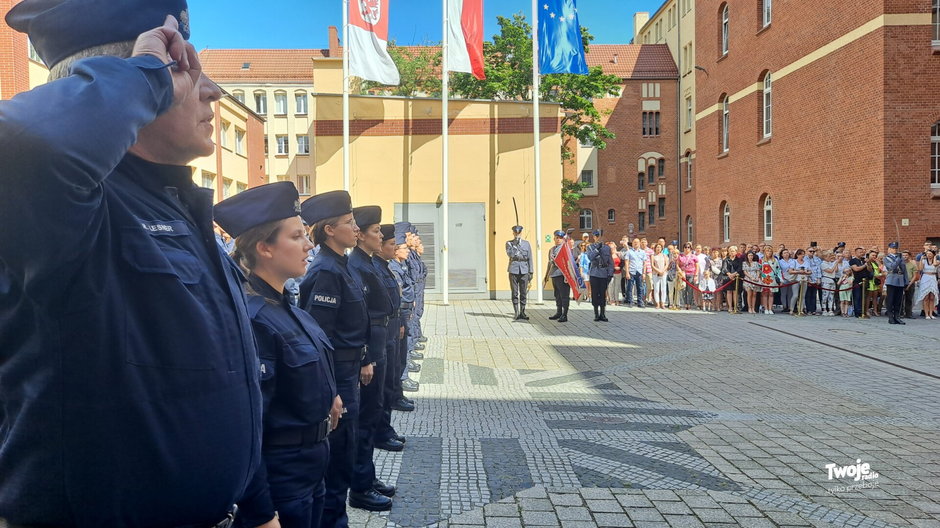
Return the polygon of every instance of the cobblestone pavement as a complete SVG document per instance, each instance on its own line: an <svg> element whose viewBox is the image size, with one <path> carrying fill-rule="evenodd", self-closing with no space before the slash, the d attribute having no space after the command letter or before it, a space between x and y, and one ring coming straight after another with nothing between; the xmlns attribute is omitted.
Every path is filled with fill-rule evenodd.
<svg viewBox="0 0 940 528"><path fill-rule="evenodd" d="M543 527L896 526L940 527L940 323L916 319L901 327L888 324L884 317L865 321L844 318L713 314L613 307L608 310L609 323L595 323L589 304L572 309L568 324L549 321L554 306L529 306L530 322L512 322L508 301L457 301L446 307L427 305L424 327L429 340L421 374L416 413L396 413L396 428L409 439L403 452L376 454L380 478L399 487L392 511L377 515L350 509L352 526L388 527ZM851 466L868 463L875 479L829 478L828 464Z"/></svg>

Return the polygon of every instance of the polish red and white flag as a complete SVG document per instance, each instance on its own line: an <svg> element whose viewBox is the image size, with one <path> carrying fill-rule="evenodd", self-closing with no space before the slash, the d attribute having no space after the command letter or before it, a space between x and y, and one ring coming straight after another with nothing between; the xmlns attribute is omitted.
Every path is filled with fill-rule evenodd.
<svg viewBox="0 0 940 528"><path fill-rule="evenodd" d="M349 21L347 51L349 55L349 74L387 85L400 85L400 76L396 66L387 50L388 30L389 0L349 0Z"/></svg>
<svg viewBox="0 0 940 528"><path fill-rule="evenodd" d="M485 79L483 55L483 0L448 0L448 38L447 57L448 71L472 73L476 79Z"/></svg>

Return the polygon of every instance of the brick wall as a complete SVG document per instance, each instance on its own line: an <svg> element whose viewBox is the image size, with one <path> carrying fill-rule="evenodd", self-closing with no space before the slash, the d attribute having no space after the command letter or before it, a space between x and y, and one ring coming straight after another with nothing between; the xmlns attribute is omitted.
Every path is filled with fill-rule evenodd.
<svg viewBox="0 0 940 528"><path fill-rule="evenodd" d="M16 94L29 89L29 72L28 43L27 38L24 34L16 32L4 23L0 23L0 99L10 99ZM0 0L0 21L2 21L15 2L11 0Z"/></svg>

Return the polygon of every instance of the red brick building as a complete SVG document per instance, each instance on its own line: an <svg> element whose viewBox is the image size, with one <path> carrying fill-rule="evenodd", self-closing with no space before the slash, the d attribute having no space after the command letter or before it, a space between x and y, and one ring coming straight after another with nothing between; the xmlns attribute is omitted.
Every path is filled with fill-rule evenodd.
<svg viewBox="0 0 940 528"><path fill-rule="evenodd" d="M0 23L0 99L10 99L16 94L30 89L30 70L31 54L27 36L12 29L4 23ZM19 0L0 0L0 22L5 17L7 13ZM33 59L38 62L38 57L33 56Z"/></svg>
<svg viewBox="0 0 940 528"><path fill-rule="evenodd" d="M694 240L703 244L766 243L803 247L815 239L825 248L845 240L851 247L876 244L883 248L896 237L896 221L904 248L919 248L925 238L940 239L940 30L936 0L888 0L881 2L856 2L836 10L831 3L773 3L773 11L765 18L762 1L699 0L696 4L696 143Z"/></svg>
<svg viewBox="0 0 940 528"><path fill-rule="evenodd" d="M576 228L574 237L597 228L604 229L608 240L618 240L621 236L631 234L651 238L664 237L670 240L677 238L679 227L679 177L676 97L678 70L666 45L613 45L591 44L586 57L589 66L601 66L605 73L619 76L622 80L620 96L594 100L594 104L604 117L604 125L616 135L602 151L585 145L571 145L577 152L576 161L565 165L565 177L571 181L579 180L589 183L579 204L580 210L563 217L566 227Z"/></svg>

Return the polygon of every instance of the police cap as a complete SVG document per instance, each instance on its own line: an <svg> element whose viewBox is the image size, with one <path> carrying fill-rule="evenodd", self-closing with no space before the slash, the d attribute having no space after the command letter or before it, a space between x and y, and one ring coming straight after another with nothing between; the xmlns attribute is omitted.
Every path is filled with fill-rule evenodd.
<svg viewBox="0 0 940 528"><path fill-rule="evenodd" d="M214 208L215 222L234 238L255 227L270 222L281 220L299 215L301 210L298 191L292 182L277 182L249 189L219 203Z"/></svg>
<svg viewBox="0 0 940 528"><path fill-rule="evenodd" d="M337 217L352 213L351 198L348 192L341 190L327 192L310 197L302 203L302 207L301 215L304 221L311 225L325 219Z"/></svg>
<svg viewBox="0 0 940 528"><path fill-rule="evenodd" d="M603 234L603 230L601 229L595 229L593 232L593 236L602 236Z"/></svg>
<svg viewBox="0 0 940 528"><path fill-rule="evenodd" d="M557 230L554 232L554 236L557 237L565 237L565 231L561 230Z"/></svg>
<svg viewBox="0 0 940 528"><path fill-rule="evenodd" d="M363 206L352 209L352 211L357 225L362 229L375 224L380 224L382 212L380 206Z"/></svg>
<svg viewBox="0 0 940 528"><path fill-rule="evenodd" d="M512 230L517 233L521 232L523 229L524 228L520 225L516 225L512 227Z"/></svg>
<svg viewBox="0 0 940 528"><path fill-rule="evenodd" d="M17 31L28 34L30 41L44 63L50 67L78 52L92 47L112 43L136 40L140 34L163 25L168 14L174 16L179 23L179 31L186 40L190 38L189 14L186 0L24 0L12 8L6 16L6 23Z"/></svg>
<svg viewBox="0 0 940 528"><path fill-rule="evenodd" d="M390 240L395 238L395 226L392 224L383 224L379 227L381 228L381 232L383 236L383 240Z"/></svg>
<svg viewBox="0 0 940 528"><path fill-rule="evenodd" d="M397 244L406 244L406 235L410 230L412 226L409 222L403 221L394 224L394 233L395 239Z"/></svg>
<svg viewBox="0 0 940 528"><path fill-rule="evenodd" d="M889 249L890 248L897 249L899 248L899 243L895 241L888 244Z"/></svg>

